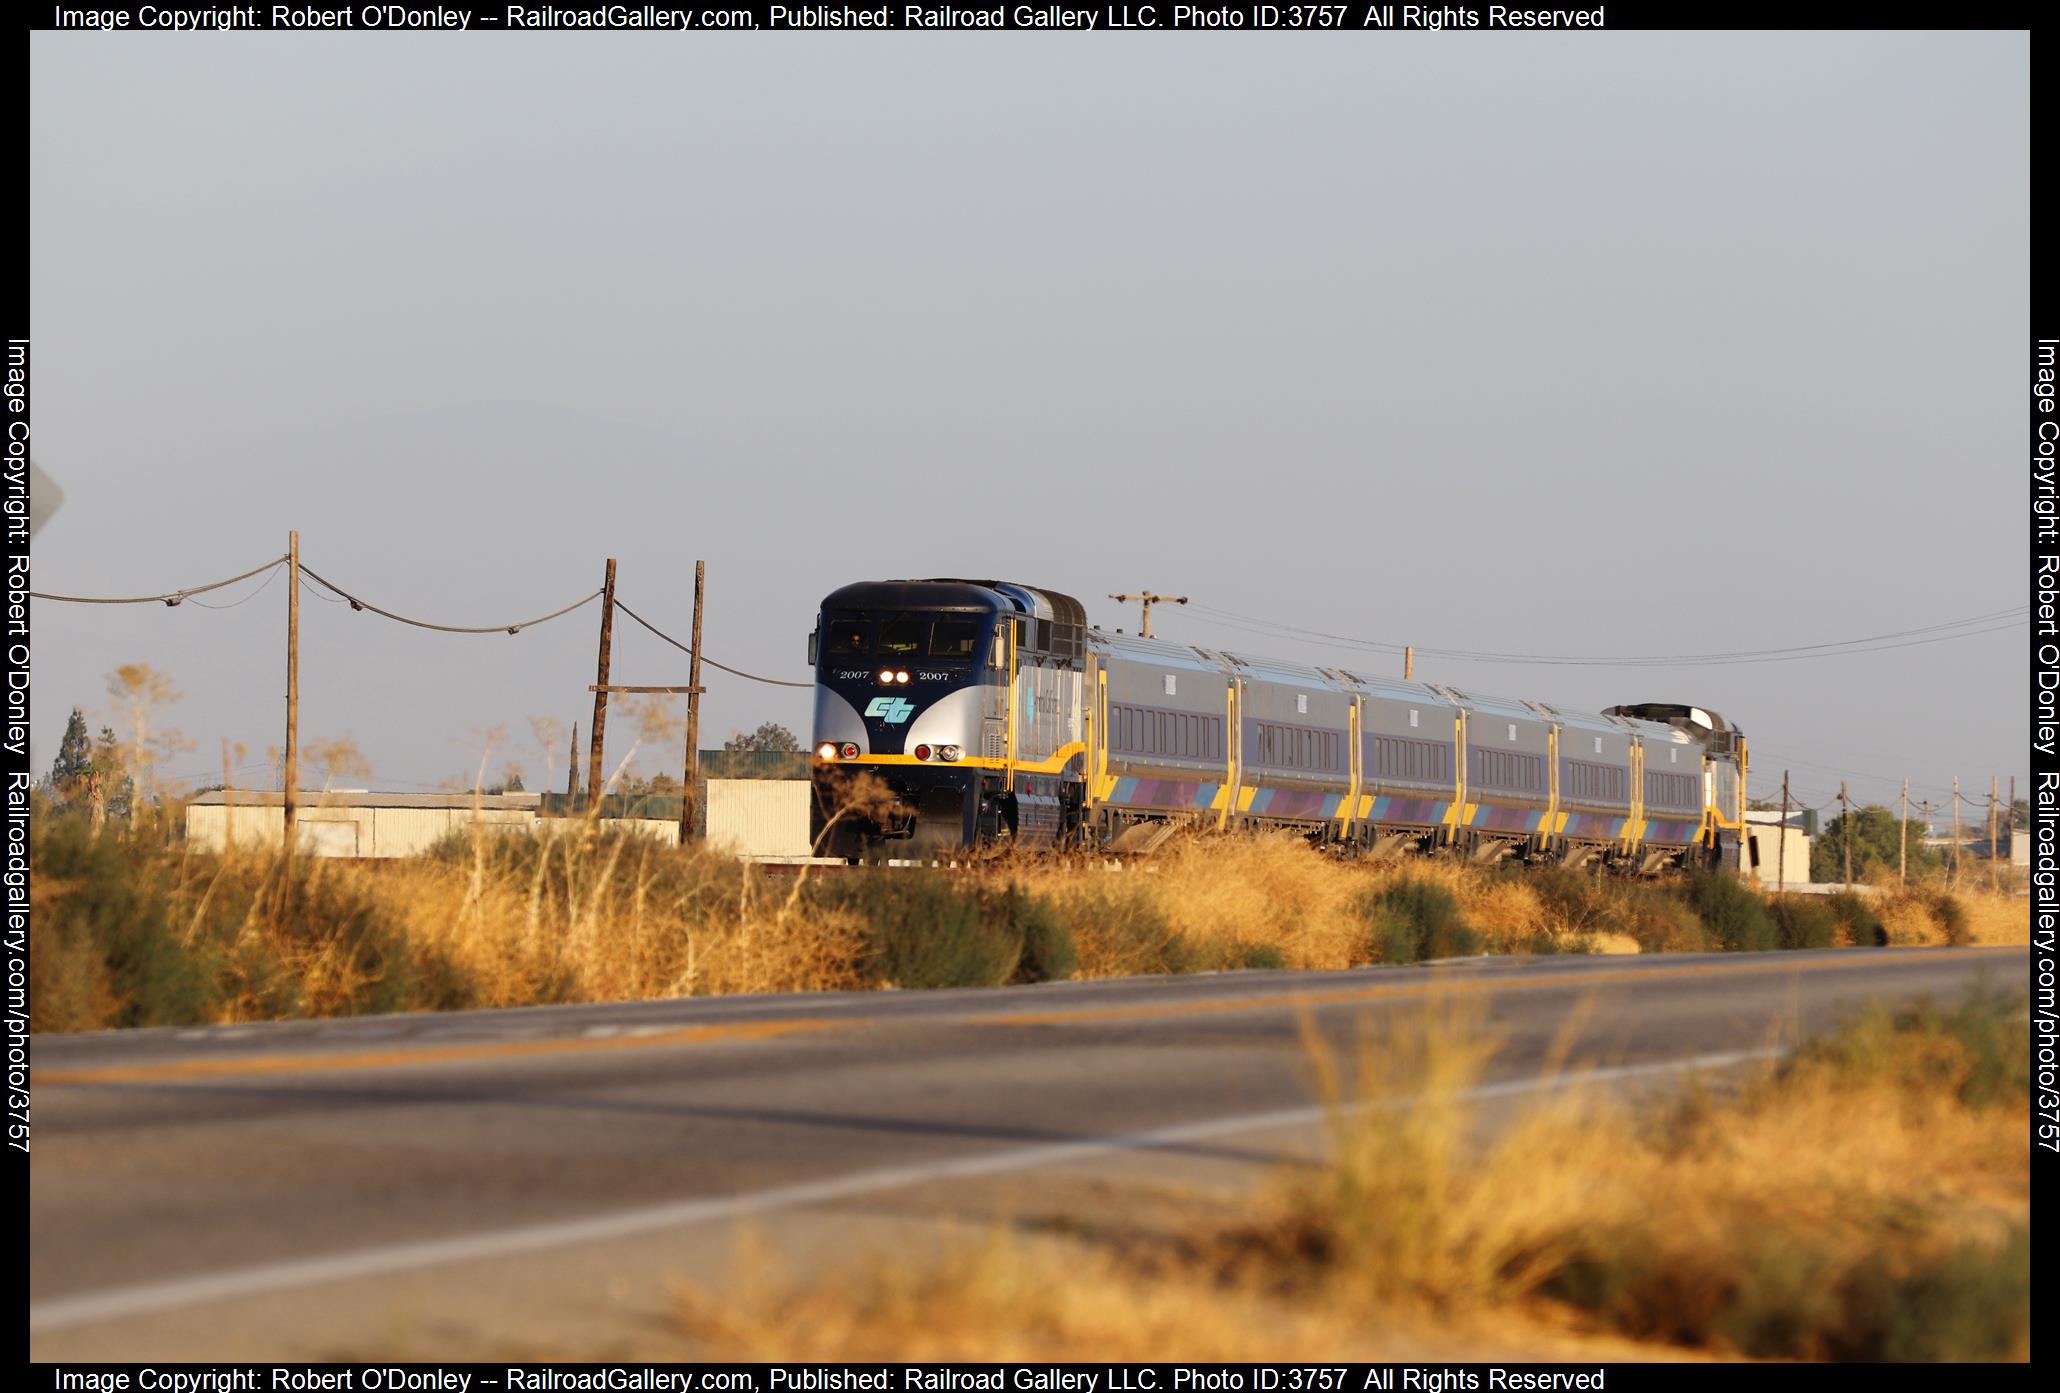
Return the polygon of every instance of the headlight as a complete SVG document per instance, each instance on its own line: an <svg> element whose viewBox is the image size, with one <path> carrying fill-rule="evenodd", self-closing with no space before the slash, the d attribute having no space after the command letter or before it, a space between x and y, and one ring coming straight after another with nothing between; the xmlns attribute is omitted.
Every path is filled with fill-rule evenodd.
<svg viewBox="0 0 2060 1393"><path fill-rule="evenodd" d="M836 758L838 752L836 744L830 742L826 742L817 747L816 753L818 758L824 760L831 760Z"/></svg>
<svg viewBox="0 0 2060 1393"><path fill-rule="evenodd" d="M962 751L959 746L952 744L947 744L940 747L938 752L941 759L946 762L958 762L962 756Z"/></svg>
<svg viewBox="0 0 2060 1393"><path fill-rule="evenodd" d="M894 675L895 682L899 684L906 684L909 680L909 673L906 671L897 671Z"/></svg>

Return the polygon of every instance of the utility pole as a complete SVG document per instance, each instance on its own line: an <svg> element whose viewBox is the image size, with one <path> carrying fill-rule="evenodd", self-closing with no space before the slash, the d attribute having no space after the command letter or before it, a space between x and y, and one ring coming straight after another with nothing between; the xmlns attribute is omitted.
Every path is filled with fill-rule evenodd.
<svg viewBox="0 0 2060 1393"><path fill-rule="evenodd" d="M1413 646L1405 646L1405 666L1404 677L1405 681L1413 680Z"/></svg>
<svg viewBox="0 0 2060 1393"><path fill-rule="evenodd" d="M699 709L701 693L701 660L705 573L705 561L696 561L690 664L684 784L679 830L679 842L683 847L693 833L697 803Z"/></svg>
<svg viewBox="0 0 2060 1393"><path fill-rule="evenodd" d="M1146 591L1138 594L1111 594L1109 598L1125 603L1139 602L1142 606L1142 618L1141 637L1152 638L1151 623L1151 609L1157 603L1188 604L1188 597L1166 595Z"/></svg>
<svg viewBox="0 0 2060 1393"><path fill-rule="evenodd" d="M1960 845L1961 833L1959 777L1955 776L1953 782L1952 806L1953 820L1951 859L1951 879L1957 884L1960 867Z"/></svg>
<svg viewBox="0 0 2060 1393"><path fill-rule="evenodd" d="M1992 774L1989 802L1988 833L1991 886L1993 890L2000 890L2000 879L1997 859L1998 843L1998 813L1999 779Z"/></svg>
<svg viewBox="0 0 2060 1393"><path fill-rule="evenodd" d="M617 562L613 557L606 560L594 706L591 722L587 790L589 811L598 814L603 790L602 765L612 637L612 628Z"/></svg>
<svg viewBox="0 0 2060 1393"><path fill-rule="evenodd" d="M1899 866L1899 882L1907 882L1907 844L1908 798L1909 781L1907 777L1903 780L1901 800L1902 815L1900 829Z"/></svg>
<svg viewBox="0 0 2060 1393"><path fill-rule="evenodd" d="M1844 858L1844 881L1849 890L1852 884L1852 821L1846 786L1842 780L1840 788L1839 797L1841 808L1841 823Z"/></svg>
<svg viewBox="0 0 2060 1393"><path fill-rule="evenodd" d="M2011 851L2011 860L2013 867L2015 860L2014 853L2016 826L2016 810L2015 775L2009 781L2009 800L2005 825L2006 835Z"/></svg>
<svg viewBox="0 0 2060 1393"><path fill-rule="evenodd" d="M1784 770L1782 789L1782 816L1777 849L1777 892L1785 893L1785 855L1790 808L1790 796L1789 771Z"/></svg>
<svg viewBox="0 0 2060 1393"><path fill-rule="evenodd" d="M572 727L570 744L568 754L568 779L566 793L568 800L575 800L579 792L578 763L578 730L576 720Z"/></svg>
<svg viewBox="0 0 2060 1393"><path fill-rule="evenodd" d="M287 709L282 794L285 854L290 858L296 848L298 757L298 656L300 573L298 531L289 532L288 570L289 574L287 657Z"/></svg>

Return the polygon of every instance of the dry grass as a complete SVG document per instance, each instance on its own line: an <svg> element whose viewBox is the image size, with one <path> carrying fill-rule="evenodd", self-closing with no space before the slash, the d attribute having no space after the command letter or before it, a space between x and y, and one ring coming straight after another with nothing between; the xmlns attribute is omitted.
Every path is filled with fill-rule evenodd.
<svg viewBox="0 0 2060 1393"><path fill-rule="evenodd" d="M1153 1363L1174 1356L1205 1360L1286 1360L1317 1349L1336 1350L1366 1342L1369 1333L1339 1320L1333 1312L1300 1310L1251 1292L1251 1300L1227 1300L1210 1273L1183 1270L1170 1254L1124 1258L1059 1240L1018 1238L998 1231L983 1242L953 1246L932 1262L874 1261L829 1282L798 1285L781 1277L759 1254L741 1260L744 1278L719 1292L683 1284L678 1306L689 1335L715 1357L741 1361L1026 1361L1080 1357Z"/></svg>
<svg viewBox="0 0 2060 1393"><path fill-rule="evenodd" d="M1657 1119L1638 1117L1586 1090L1568 1090L1477 1150L1469 1144L1477 1121L1462 1100L1493 1049L1462 1017L1447 1016L1381 1039L1360 1060L1364 1107L1343 1126L1335 1168L1320 1182L1297 1190L1280 1214L1240 1235L1248 1257L1294 1286L1359 1301L1421 1300L1440 1310L1551 1303L1578 1309L1621 1334L1724 1352L1814 1358L2023 1356L2027 1348L2028 1139L2019 1119L2029 1082L2025 1032L1994 1004L1971 1004L1956 1012L1871 1013L1725 1100L1695 1092Z"/></svg>
<svg viewBox="0 0 2060 1393"><path fill-rule="evenodd" d="M763 991L819 990L863 985L864 934L852 915L755 874L733 859L572 822L549 837L482 835L449 844L431 856L387 863L342 862L247 848L205 853L142 836L93 835L80 819L54 819L37 827L32 1001L39 1029L66 1030Z"/></svg>
<svg viewBox="0 0 2060 1393"><path fill-rule="evenodd" d="M1318 851L1291 833L1250 837L1181 838L1146 862L1049 861L1009 875L1054 903L1073 928L1082 976L1096 977L1204 967L1270 966L1297 969L1336 969L1381 959L1369 936L1363 905L1399 880L1434 885L1450 893L1486 952L1640 952L1639 940L1597 915L1579 916L1546 901L1524 877L1450 862L1353 863Z"/></svg>
<svg viewBox="0 0 2060 1393"><path fill-rule="evenodd" d="M1314 1178L1287 1181L1250 1221L1102 1248L1000 1236L932 1263L898 1261L808 1284L766 1282L682 1296L686 1327L711 1357L735 1359L1337 1359L1376 1344L1394 1359L1394 1330L1467 1358L1518 1345L1518 1357L1790 1357L1846 1359L2024 1359L2029 1341L2027 1049L2016 1011L1974 1002L1956 1012L1871 1013L1722 1096L1696 1088L1656 1113L1636 1114L1575 1086L1488 1138L1467 1097L1495 1048L1473 1019L1448 1009L1367 1040L1348 1091L1340 1061L1316 1055L1337 1099L1332 1164Z"/></svg>
<svg viewBox="0 0 2060 1393"><path fill-rule="evenodd" d="M1050 900L1072 926L1082 976L1099 977L1200 966L1243 966L1261 952L1273 957L1270 965L1295 968L1338 968L1365 961L1363 928L1353 906L1367 884L1289 837L1180 839L1146 862L1045 862L1016 877L1025 888Z"/></svg>
<svg viewBox="0 0 2060 1393"><path fill-rule="evenodd" d="M1942 879L1886 888L1873 902L1888 931L1890 942L1899 945L1983 944L2028 944L2030 940L2030 900L1997 893L1985 883L1964 879L1950 889Z"/></svg>
<svg viewBox="0 0 2060 1393"><path fill-rule="evenodd" d="M540 837L479 831L412 860L370 863L282 857L271 847L198 852L160 826L117 824L95 837L78 817L41 815L34 821L34 992L39 1030L754 992L953 985L1244 968L1318 969L1488 953L1643 952L1873 941L1875 914L1892 944L2026 942L2029 924L2022 902L1922 883L1878 897L1779 902L1730 882L1629 883L1566 871L1497 871L1440 860L1387 864L1342 861L1290 836L1183 838L1149 860L1016 859L920 886L909 872L865 871L784 883L701 848L678 849L577 819L549 825Z"/></svg>
<svg viewBox="0 0 2060 1393"><path fill-rule="evenodd" d="M794 887L771 884L731 858L691 848L684 851L635 835L599 832L592 821L568 821L539 837L472 837L446 848L443 857L407 865L395 879L406 937L439 953L470 981L483 1006L541 1001L598 1001L751 992L829 990L860 985L861 930L849 916L819 907Z"/></svg>

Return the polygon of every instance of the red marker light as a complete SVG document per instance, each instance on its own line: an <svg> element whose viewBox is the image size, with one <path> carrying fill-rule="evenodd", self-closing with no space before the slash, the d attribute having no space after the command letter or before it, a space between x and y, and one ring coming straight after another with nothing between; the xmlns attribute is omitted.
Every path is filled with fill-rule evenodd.
<svg viewBox="0 0 2060 1393"><path fill-rule="evenodd" d="M846 759L856 759L860 753L859 748L855 743L847 742L841 748L841 756Z"/></svg>
<svg viewBox="0 0 2060 1393"><path fill-rule="evenodd" d="M927 744L920 744L915 747L914 753L916 758L920 760L928 760L931 756L931 747Z"/></svg>

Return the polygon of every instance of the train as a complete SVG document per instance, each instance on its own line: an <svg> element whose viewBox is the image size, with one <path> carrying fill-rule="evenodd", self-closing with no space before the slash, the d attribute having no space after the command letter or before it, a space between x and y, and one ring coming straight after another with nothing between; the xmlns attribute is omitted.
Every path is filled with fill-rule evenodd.
<svg viewBox="0 0 2060 1393"><path fill-rule="evenodd" d="M1743 815L1747 752L1743 731L1705 707L1664 703L1622 704L1594 714L1369 673L1177 643L1089 625L1080 601L1054 590L1001 581L951 578L858 582L825 597L808 645L815 681L812 833L818 855L851 859L910 857L984 848L1074 846L1147 854L1184 828L1291 830L1337 852L1381 857L1433 853L1479 860L1604 867L1634 874L1739 864L1752 853Z"/></svg>

